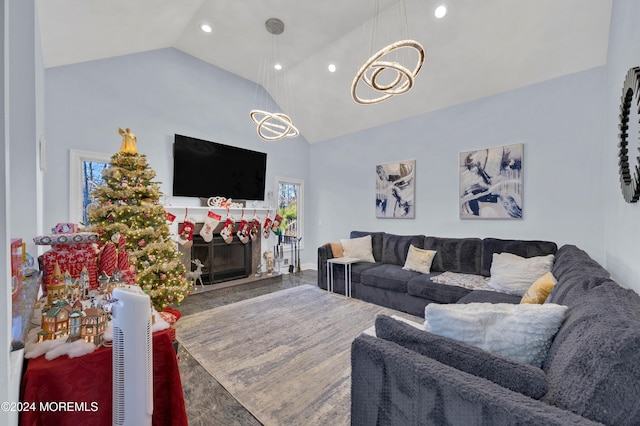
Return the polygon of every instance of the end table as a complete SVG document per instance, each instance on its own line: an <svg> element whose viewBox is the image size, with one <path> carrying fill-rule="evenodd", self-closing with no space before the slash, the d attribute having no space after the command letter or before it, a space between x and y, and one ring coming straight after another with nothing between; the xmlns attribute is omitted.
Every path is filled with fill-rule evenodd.
<svg viewBox="0 0 640 426"><path fill-rule="evenodd" d="M352 264L361 261L357 258L344 257L335 258L327 259L327 276L328 280L327 289L329 292L334 293L334 277L332 264L344 265L345 277L345 297L351 297L351 276Z"/></svg>

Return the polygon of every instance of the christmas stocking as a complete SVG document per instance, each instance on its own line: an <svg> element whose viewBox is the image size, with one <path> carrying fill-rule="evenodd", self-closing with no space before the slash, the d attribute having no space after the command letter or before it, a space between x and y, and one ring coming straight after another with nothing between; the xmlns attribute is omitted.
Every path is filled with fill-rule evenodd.
<svg viewBox="0 0 640 426"><path fill-rule="evenodd" d="M254 215L250 227L250 237L252 241L255 241L260 233L261 228L261 224L257 216Z"/></svg>
<svg viewBox="0 0 640 426"><path fill-rule="evenodd" d="M225 242L225 243L229 244L232 242L233 238L234 225L235 221L233 217L229 214L226 219L225 223L220 233L221 236Z"/></svg>
<svg viewBox="0 0 640 426"><path fill-rule="evenodd" d="M181 228L180 228L177 240L179 244L183 246L185 249L189 249L193 243L192 238L193 240L193 232L195 225L195 219L191 217L185 217L184 221Z"/></svg>
<svg viewBox="0 0 640 426"><path fill-rule="evenodd" d="M267 216L265 219L265 220L262 231L263 233L263 237L266 239L268 239L270 235L272 224L273 221Z"/></svg>
<svg viewBox="0 0 640 426"><path fill-rule="evenodd" d="M237 235L240 241L244 244L245 244L249 241L250 235L249 236L250 226L249 224L243 217L238 228Z"/></svg>
<svg viewBox="0 0 640 426"><path fill-rule="evenodd" d="M271 228L274 231L276 231L279 227L282 221L282 217L278 214L276 212L275 218L274 216L273 222Z"/></svg>
<svg viewBox="0 0 640 426"><path fill-rule="evenodd" d="M213 232L221 220L221 216L213 211L209 210L203 226L200 232L200 234L205 241L206 242L210 242L213 238Z"/></svg>

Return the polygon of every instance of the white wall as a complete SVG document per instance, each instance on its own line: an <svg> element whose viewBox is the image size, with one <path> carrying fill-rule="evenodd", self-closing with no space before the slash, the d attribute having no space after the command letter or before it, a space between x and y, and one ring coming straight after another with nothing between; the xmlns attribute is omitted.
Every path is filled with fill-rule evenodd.
<svg viewBox="0 0 640 426"><path fill-rule="evenodd" d="M309 145L303 137L275 142L265 142L257 136L255 126L248 116L261 92L253 83L174 49L170 48L160 50L50 69L46 69L46 120L48 148L48 169L45 175L45 227L69 220L69 150L74 149L112 154L119 150L121 139L117 129L128 127L137 135L139 152L146 155L150 165L156 172L163 194L171 195L173 170L172 153L173 136L177 133L267 153L267 192L275 189L275 176L298 179L308 182ZM173 206L198 203L200 200L181 197L172 201Z"/></svg>
<svg viewBox="0 0 640 426"><path fill-rule="evenodd" d="M603 139L606 195L605 200L605 230L606 266L619 283L640 292L640 263L637 258L640 253L640 203L626 203L623 198L619 181L617 148L618 138L619 108L623 83L627 72L630 68L640 66L640 24L640 3L636 0L616 0L613 5L607 64L607 92L602 115L606 118L606 133ZM629 139L630 143L629 148L630 165L632 169L639 165L637 159L640 142L639 133L631 133ZM639 118L637 113L630 118ZM632 129L638 129L638 122Z"/></svg>
<svg viewBox="0 0 640 426"><path fill-rule="evenodd" d="M399 234L421 234L448 237L486 237L551 240L561 245L567 243L574 244L586 250L599 261L603 261L603 180L602 141L604 121L601 109L604 97L605 67L600 67L388 125L313 145L311 149L312 164L310 193L315 207L308 221L316 245L347 237L350 230L381 230ZM458 152L524 142L524 195L522 220L460 220L458 212ZM416 219L375 219L375 165L408 159L416 159Z"/></svg>
<svg viewBox="0 0 640 426"><path fill-rule="evenodd" d="M11 339L11 322L10 262L9 239L19 237L25 241L29 250L33 251L34 245L31 239L37 231L41 205L38 195L38 181L41 177L36 166L37 156L37 135L43 131L44 122L42 117L43 73L39 44L36 40L35 0L13 0L1 2L0 21L2 25L2 56L1 65L2 91L2 125L0 129L2 136L2 151L0 161L3 165L3 177L0 181L2 202L0 206L2 221L0 228L0 239L3 243L0 249L0 276L3 282L0 298L0 308L4 319L0 323L5 324L0 331L0 343L5 350L0 350L0 381L3 385L0 394L1 401L17 401L19 397L19 385L22 368L22 351L14 351L9 358L9 347ZM14 412L0 412L0 425L18 424L18 414Z"/></svg>
<svg viewBox="0 0 640 426"><path fill-rule="evenodd" d="M10 29L9 46L9 83L10 87L9 106L11 112L10 143L12 148L10 156L11 166L11 180L14 187L10 195L12 215L11 230L12 237L19 238L26 242L28 251L33 253L36 247L32 239L37 229L38 203L37 183L39 176L37 161L38 133L42 131L42 124L36 120L37 103L41 101L41 89L36 85L37 76L42 74L42 68L36 66L36 59L41 56L39 49L36 53L36 32L35 1L14 1L10 3L9 14Z"/></svg>

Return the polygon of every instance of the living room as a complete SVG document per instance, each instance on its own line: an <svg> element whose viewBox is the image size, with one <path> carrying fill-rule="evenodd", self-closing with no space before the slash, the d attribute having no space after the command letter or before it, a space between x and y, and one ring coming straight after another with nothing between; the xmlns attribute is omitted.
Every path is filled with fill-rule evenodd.
<svg viewBox="0 0 640 426"><path fill-rule="evenodd" d="M636 204L624 202L620 189L618 162L618 118L622 85L628 68L640 65L639 28L640 6L633 0L611 2L611 19L604 37L601 61L597 65L475 100L313 143L303 137L266 144L258 138L248 116L247 106L254 100L255 84L172 47L56 67L44 68L34 2L5 2L4 42L9 44L5 62L3 159L5 164L2 238L20 237L26 242L57 223L69 221L69 149L115 154L119 145L118 127L131 127L138 137L138 150L147 156L166 194L171 192L171 157L173 134L178 133L268 153L267 182L281 176L305 181L305 229L301 258L304 265L315 265L317 246L343 238L353 229L451 237L485 237L547 240L581 247L611 272L618 282L640 293L637 232L640 225ZM523 219L519 220L460 220L458 213L458 156L460 152L523 142L525 162ZM404 160L416 160L416 219L408 220L375 219L375 165ZM1 299L9 322L11 300L6 293ZM429 58L416 82L428 76ZM10 330L2 330L2 342L10 342ZM471 75L466 77L482 85L482 76ZM174 206L194 202L190 200L174 200ZM46 140L46 153L40 150L41 137ZM0 379L8 377L8 368L2 368ZM3 265L2 274L10 276L8 265ZM636 153L632 148L631 162L634 169ZM319 121L323 121L322 111L314 111ZM7 246L0 253L9 259ZM28 251L35 253L35 246L28 245Z"/></svg>

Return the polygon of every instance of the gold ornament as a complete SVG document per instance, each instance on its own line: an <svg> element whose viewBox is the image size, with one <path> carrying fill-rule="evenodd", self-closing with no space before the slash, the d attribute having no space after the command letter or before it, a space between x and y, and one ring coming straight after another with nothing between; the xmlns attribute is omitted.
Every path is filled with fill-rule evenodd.
<svg viewBox="0 0 640 426"><path fill-rule="evenodd" d="M137 139L135 134L131 132L129 128L123 130L119 127L119 133L123 138L120 149L120 153L126 153L137 154L137 145L136 147Z"/></svg>

